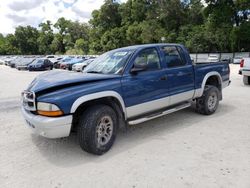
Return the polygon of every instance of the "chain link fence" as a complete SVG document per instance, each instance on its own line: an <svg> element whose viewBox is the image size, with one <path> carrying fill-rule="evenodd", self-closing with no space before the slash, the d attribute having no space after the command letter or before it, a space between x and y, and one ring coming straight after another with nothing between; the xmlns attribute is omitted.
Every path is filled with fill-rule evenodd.
<svg viewBox="0 0 250 188"><path fill-rule="evenodd" d="M195 63L210 62L209 57L213 57L213 58L217 57L218 59L218 61L223 61L231 63L233 63L236 61L233 59L240 59L246 57L250 57L250 52L237 52L233 53L194 53L190 54L191 58L193 61Z"/></svg>

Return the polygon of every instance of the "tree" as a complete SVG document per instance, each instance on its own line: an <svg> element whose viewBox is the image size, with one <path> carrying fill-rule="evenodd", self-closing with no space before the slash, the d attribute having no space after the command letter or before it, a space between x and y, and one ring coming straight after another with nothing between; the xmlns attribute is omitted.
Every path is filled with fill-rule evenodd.
<svg viewBox="0 0 250 188"><path fill-rule="evenodd" d="M82 38L78 39L77 39L75 43L75 49L79 50L80 51L81 49L82 53L87 54L89 50L88 41L87 41Z"/></svg>
<svg viewBox="0 0 250 188"><path fill-rule="evenodd" d="M6 54L5 43L5 39L3 35L1 33L0 36L0 54L3 54L1 55Z"/></svg>
<svg viewBox="0 0 250 188"><path fill-rule="evenodd" d="M54 36L51 22L49 21L47 21L44 23L39 24L39 28L41 28L37 42L38 42L39 49L39 53L42 54L49 54L53 53L52 48L51 50L51 45L54 38Z"/></svg>
<svg viewBox="0 0 250 188"><path fill-rule="evenodd" d="M71 40L67 40L69 39L69 36L66 40L66 37L64 36L68 35L68 30L70 23L70 21L62 17L61 19L60 17L54 25L55 28L59 31L55 36L54 40L53 40L51 45L53 50L57 50L58 53L65 53L66 49L66 43L67 43L71 45Z"/></svg>
<svg viewBox="0 0 250 188"><path fill-rule="evenodd" d="M5 48L4 46L6 53L6 54L11 55L20 54L21 52L18 46L18 45L15 35L11 34L8 34L5 38Z"/></svg>
<svg viewBox="0 0 250 188"><path fill-rule="evenodd" d="M125 32L126 32L123 27L118 28L118 27L111 30L105 32L101 39L101 44L104 51L108 51L116 48L123 47L125 44Z"/></svg>
<svg viewBox="0 0 250 188"><path fill-rule="evenodd" d="M38 45L37 40L39 36L38 30L36 28L29 26L24 27L22 26L18 26L15 31L15 39L19 49L20 49L21 54L38 54Z"/></svg>
<svg viewBox="0 0 250 188"><path fill-rule="evenodd" d="M103 31L102 33L106 32L105 31L116 27L120 27L121 25L121 16L119 12L119 8L120 4L115 2L112 0L105 0L105 3L101 6L100 10L96 10L92 12L92 17L94 17L90 20L90 24L95 28L99 28Z"/></svg>

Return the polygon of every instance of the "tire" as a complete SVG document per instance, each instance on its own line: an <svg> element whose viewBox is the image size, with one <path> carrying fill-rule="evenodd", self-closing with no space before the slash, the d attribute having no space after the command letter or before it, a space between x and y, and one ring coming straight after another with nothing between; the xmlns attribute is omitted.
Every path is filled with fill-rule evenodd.
<svg viewBox="0 0 250 188"><path fill-rule="evenodd" d="M114 142L116 137L117 125L118 120L116 114L112 108L106 105L97 105L90 107L85 111L83 112L79 122L77 134L79 143L81 148L85 151L96 155L101 155L108 151L112 146ZM106 138L108 139L103 139Z"/></svg>
<svg viewBox="0 0 250 188"><path fill-rule="evenodd" d="M204 115L210 115L214 113L217 109L219 104L219 92L220 92L217 87L209 85L206 85L202 96L201 97L196 99L196 112L197 112Z"/></svg>
<svg viewBox="0 0 250 188"><path fill-rule="evenodd" d="M249 85L250 83L250 77L248 76L243 76L243 81L244 85Z"/></svg>

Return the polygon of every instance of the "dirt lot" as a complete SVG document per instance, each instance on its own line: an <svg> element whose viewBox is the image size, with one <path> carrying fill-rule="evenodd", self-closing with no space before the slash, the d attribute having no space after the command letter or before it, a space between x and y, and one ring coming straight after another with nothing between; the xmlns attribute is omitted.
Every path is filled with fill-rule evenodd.
<svg viewBox="0 0 250 188"><path fill-rule="evenodd" d="M211 116L205 116L194 113L192 109L188 109L129 128L127 132L120 133L112 149L106 154L102 156L94 156L82 151L76 142L76 137L72 136L68 138L52 140L46 139L32 134L25 124L20 112L20 93L36 75L41 73L18 71L0 64L0 188L11 187L51 187L55 188L66 187L143 187L200 187L250 188L250 87L243 85L241 76L237 74L240 65L231 65L231 76L232 84L224 92L224 98L215 114Z"/></svg>

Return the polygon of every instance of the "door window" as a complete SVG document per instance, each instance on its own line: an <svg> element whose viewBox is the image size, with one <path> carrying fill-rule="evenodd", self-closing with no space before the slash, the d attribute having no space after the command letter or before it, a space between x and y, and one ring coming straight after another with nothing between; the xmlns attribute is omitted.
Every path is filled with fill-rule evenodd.
<svg viewBox="0 0 250 188"><path fill-rule="evenodd" d="M140 52L139 53L134 62L134 66L139 66L146 65L147 67L146 71L157 70L161 68L160 65L160 60L156 49L154 48L148 48L150 49L145 49Z"/></svg>
<svg viewBox="0 0 250 188"><path fill-rule="evenodd" d="M163 46L165 47L161 47L161 50L164 54L165 61L167 65L169 68L183 66L185 65L185 63L181 57L176 47L174 46Z"/></svg>

